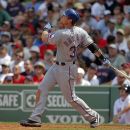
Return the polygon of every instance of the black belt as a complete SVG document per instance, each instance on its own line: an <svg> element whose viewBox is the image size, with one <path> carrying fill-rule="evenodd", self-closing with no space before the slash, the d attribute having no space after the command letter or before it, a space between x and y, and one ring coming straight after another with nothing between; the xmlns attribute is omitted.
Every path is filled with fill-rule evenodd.
<svg viewBox="0 0 130 130"><path fill-rule="evenodd" d="M68 63L56 61L56 64L59 65L63 66L67 64ZM74 64L75 64L75 61L71 62Z"/></svg>

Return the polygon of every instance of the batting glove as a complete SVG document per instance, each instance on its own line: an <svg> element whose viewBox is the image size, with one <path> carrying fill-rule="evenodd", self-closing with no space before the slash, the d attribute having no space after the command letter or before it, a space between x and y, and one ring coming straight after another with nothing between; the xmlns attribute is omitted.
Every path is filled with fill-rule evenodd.
<svg viewBox="0 0 130 130"><path fill-rule="evenodd" d="M110 62L107 58L105 58L102 60L102 64L108 66L110 66L111 63Z"/></svg>

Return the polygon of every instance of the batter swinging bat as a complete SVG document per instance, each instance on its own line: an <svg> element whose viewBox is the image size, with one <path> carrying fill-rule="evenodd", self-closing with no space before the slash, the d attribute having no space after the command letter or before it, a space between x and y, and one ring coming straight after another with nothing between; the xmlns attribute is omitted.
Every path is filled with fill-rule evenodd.
<svg viewBox="0 0 130 130"><path fill-rule="evenodd" d="M130 76L127 75L113 66L110 64L110 67L116 72L126 78L130 80Z"/></svg>

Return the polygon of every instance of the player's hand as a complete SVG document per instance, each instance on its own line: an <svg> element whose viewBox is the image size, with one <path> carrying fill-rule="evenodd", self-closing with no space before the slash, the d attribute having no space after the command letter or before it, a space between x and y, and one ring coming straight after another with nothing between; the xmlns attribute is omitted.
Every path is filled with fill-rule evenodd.
<svg viewBox="0 0 130 130"><path fill-rule="evenodd" d="M43 31L41 37L42 41L45 43L49 42L48 41L49 34L48 31Z"/></svg>
<svg viewBox="0 0 130 130"><path fill-rule="evenodd" d="M102 64L108 66L110 66L111 63L110 62L107 58L105 58L102 60Z"/></svg>

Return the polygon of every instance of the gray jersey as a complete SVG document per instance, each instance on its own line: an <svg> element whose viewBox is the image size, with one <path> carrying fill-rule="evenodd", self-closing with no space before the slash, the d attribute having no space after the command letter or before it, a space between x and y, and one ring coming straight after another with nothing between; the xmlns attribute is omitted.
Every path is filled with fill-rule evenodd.
<svg viewBox="0 0 130 130"><path fill-rule="evenodd" d="M50 43L54 43L57 44L57 53L56 57L57 61L66 62L70 62L75 60L76 58L77 60L77 56L76 54L78 46L80 45L84 47L86 47L90 44L94 42L93 41L89 35L88 35L86 31L85 31L81 28L75 26L75 27L72 28L74 29L62 29L57 31L52 35L49 37L49 41Z"/></svg>

